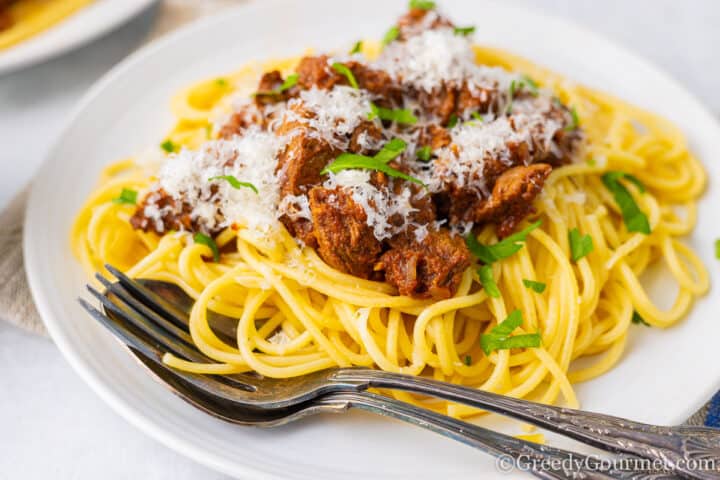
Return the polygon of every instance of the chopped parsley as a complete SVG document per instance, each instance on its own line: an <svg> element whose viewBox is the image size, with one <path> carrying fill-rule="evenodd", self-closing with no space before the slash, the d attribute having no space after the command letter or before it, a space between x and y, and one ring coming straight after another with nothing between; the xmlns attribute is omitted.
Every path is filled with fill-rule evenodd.
<svg viewBox="0 0 720 480"><path fill-rule="evenodd" d="M484 120L483 116L477 112L472 112L471 114L472 118L473 118L478 121L483 122Z"/></svg>
<svg viewBox="0 0 720 480"><path fill-rule="evenodd" d="M332 63L332 68L337 72L345 76L351 86L356 89L359 89L359 86L352 71L345 64L338 62Z"/></svg>
<svg viewBox="0 0 720 480"><path fill-rule="evenodd" d="M516 310L509 314L507 318L496 326L487 334L481 335L481 346L486 355L490 355L492 351L516 348L533 348L541 346L541 337L539 333L527 334L512 336L509 335L522 324L522 314L520 310Z"/></svg>
<svg viewBox="0 0 720 480"><path fill-rule="evenodd" d="M122 204L130 204L135 205L137 202L137 197L138 193L134 190L126 188L123 188L119 196L113 199L113 203Z"/></svg>
<svg viewBox="0 0 720 480"><path fill-rule="evenodd" d="M399 28L396 26L392 26L386 33L381 44L386 45L397 39L399 35Z"/></svg>
<svg viewBox="0 0 720 480"><path fill-rule="evenodd" d="M649 327L651 327L651 325L645 321L643 317L636 311L633 311L632 319L632 323L634 324L643 325Z"/></svg>
<svg viewBox="0 0 720 480"><path fill-rule="evenodd" d="M416 154L417 158L421 161L426 162L430 161L430 160L432 156L432 151L430 146L424 146L416 150Z"/></svg>
<svg viewBox="0 0 720 480"><path fill-rule="evenodd" d="M169 153L173 153L177 151L178 150L178 146L173 143L171 139L166 139L160 146L165 152Z"/></svg>
<svg viewBox="0 0 720 480"><path fill-rule="evenodd" d="M544 292L546 288L546 284L542 282L535 281L527 279L523 279L522 281L525 287L529 288L536 292L540 294Z"/></svg>
<svg viewBox="0 0 720 480"><path fill-rule="evenodd" d="M591 157L587 159L586 162L589 166L593 167L597 166L597 162L595 158Z"/></svg>
<svg viewBox="0 0 720 480"><path fill-rule="evenodd" d="M259 194L257 187L251 183L247 182L239 181L235 176L229 175L225 175L221 176L215 176L208 179L208 181L223 180L227 181L233 188L238 189L245 188L249 188L257 194Z"/></svg>
<svg viewBox="0 0 720 480"><path fill-rule="evenodd" d="M486 245L480 244L475 236L471 232L466 238L466 243L471 253L484 263L488 265L497 261L511 256L517 252L522 248L529 233L537 228L541 225L541 220L531 224L524 229L509 236L493 245Z"/></svg>
<svg viewBox="0 0 720 480"><path fill-rule="evenodd" d="M337 173L340 171L350 169L365 169L377 171L384 173L389 176L406 180L421 185L426 186L422 181L389 166L388 163L403 152L406 147L406 143L402 139L394 138L387 143L374 157L350 153L342 153L332 162L321 171L321 175L329 173Z"/></svg>
<svg viewBox="0 0 720 480"><path fill-rule="evenodd" d="M463 36L467 36L472 34L476 31L476 27L474 26L470 26L466 27L454 27L454 31L455 35Z"/></svg>
<svg viewBox="0 0 720 480"><path fill-rule="evenodd" d="M715 253L716 259L720 259L720 239L716 239L715 242Z"/></svg>
<svg viewBox="0 0 720 480"><path fill-rule="evenodd" d="M213 257L214 262L218 262L220 258L220 255L218 247L215 241L209 236L199 232L193 236L194 243L204 245L208 247L212 251Z"/></svg>
<svg viewBox="0 0 720 480"><path fill-rule="evenodd" d="M360 40L356 42L351 50L350 50L349 54L351 55L359 53L362 51L363 44L362 40Z"/></svg>
<svg viewBox="0 0 720 480"><path fill-rule="evenodd" d="M450 129L454 128L458 123L459 120L457 115L453 113L450 117L447 126L447 128Z"/></svg>
<svg viewBox="0 0 720 480"><path fill-rule="evenodd" d="M580 122L579 117L577 111L575 107L572 107L570 110L571 119L571 123L564 128L565 131L571 131L579 127Z"/></svg>
<svg viewBox="0 0 720 480"><path fill-rule="evenodd" d="M407 146L405 142L401 139L397 138L393 138L385 144L381 150L376 154L374 158L386 164L393 160L403 152Z"/></svg>
<svg viewBox="0 0 720 480"><path fill-rule="evenodd" d="M409 0L409 8L414 9L431 10L436 7L436 2L429 0Z"/></svg>
<svg viewBox="0 0 720 480"><path fill-rule="evenodd" d="M636 178L623 172L612 171L603 174L602 179L603 183L613 195L616 202L621 211L624 222L629 232L637 232L646 234L650 234L651 230L647 216L641 211L631 194L627 189L619 180L624 179L636 185L641 193L645 191L645 189L641 182Z"/></svg>
<svg viewBox="0 0 720 480"><path fill-rule="evenodd" d="M293 87L298 83L299 78L299 74L290 74L279 87L269 91L259 91L254 93L253 95L279 95Z"/></svg>
<svg viewBox="0 0 720 480"><path fill-rule="evenodd" d="M466 366L470 366L472 363L472 358L470 355L466 355L464 358L464 362Z"/></svg>
<svg viewBox="0 0 720 480"><path fill-rule="evenodd" d="M508 101L506 109L506 114L511 114L513 103L517 92L524 88L533 96L537 96L539 93L539 88L537 84L533 79L526 75L522 75L519 80L512 80L509 87L508 96Z"/></svg>
<svg viewBox="0 0 720 480"><path fill-rule="evenodd" d="M521 75L520 85L527 89L533 96L538 96L539 92L539 87L537 83L533 79L527 75Z"/></svg>
<svg viewBox="0 0 720 480"><path fill-rule="evenodd" d="M496 298L500 298L501 294L499 289L493 277L492 268L490 265L484 265L478 269L478 274L482 285L489 297Z"/></svg>
<svg viewBox="0 0 720 480"><path fill-rule="evenodd" d="M370 120L377 118L384 120L396 122L402 124L414 124L419 120L414 115L410 109L390 109L378 106L372 102L370 104L371 110L368 114L367 118Z"/></svg>
<svg viewBox="0 0 720 480"><path fill-rule="evenodd" d="M228 84L227 80L224 78L218 78L215 80L215 84L220 87L226 87Z"/></svg>
<svg viewBox="0 0 720 480"><path fill-rule="evenodd" d="M593 241L591 235L582 235L578 229L579 228L573 228L569 233L569 241L571 252L571 257L574 262L576 262L590 253L594 250Z"/></svg>

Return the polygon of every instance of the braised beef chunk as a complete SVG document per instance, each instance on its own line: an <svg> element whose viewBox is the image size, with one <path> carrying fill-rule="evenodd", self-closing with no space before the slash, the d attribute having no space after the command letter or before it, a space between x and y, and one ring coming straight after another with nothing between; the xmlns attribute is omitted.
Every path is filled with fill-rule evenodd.
<svg viewBox="0 0 720 480"><path fill-rule="evenodd" d="M280 92L279 90L284 82L284 80L280 72L275 70L262 74L255 97L255 102L259 105L273 104L281 101L285 101L292 96L296 89L292 88Z"/></svg>
<svg viewBox="0 0 720 480"><path fill-rule="evenodd" d="M147 232L152 231L156 233L161 234L171 231L179 231L184 230L194 232L202 232L215 235L222 229L208 229L205 225L192 215L193 206L186 202L179 202L160 188L159 190L151 192L141 201L130 221L133 228ZM159 220L154 220L145 215L145 207L149 206L153 209L157 209L161 212L161 216Z"/></svg>
<svg viewBox="0 0 720 480"><path fill-rule="evenodd" d="M449 146L452 140L452 138L448 130L436 124L431 124L422 128L419 135L418 144L421 146L428 146L433 151Z"/></svg>
<svg viewBox="0 0 720 480"><path fill-rule="evenodd" d="M433 298L438 299L449 298L456 292L464 271L471 265L471 255L466 246L462 237L452 234L446 230L431 230L422 241L406 238L388 251L383 254L376 268L384 271L386 281L397 287L400 294L421 298Z"/></svg>
<svg viewBox="0 0 720 480"><path fill-rule="evenodd" d="M476 207L474 211L474 221L480 223L498 223L497 233L500 238L507 236L515 230L516 225L532 211L532 203L541 190L547 177L551 172L552 166L540 163L527 166L520 166L509 169L499 176L493 188L491 197Z"/></svg>
<svg viewBox="0 0 720 480"><path fill-rule="evenodd" d="M419 34L426 30L444 27L454 27L453 23L448 19L439 14L434 10L429 10L418 8L411 8L406 14L399 18L397 25L399 30L398 40L406 40L411 37Z"/></svg>
<svg viewBox="0 0 720 480"><path fill-rule="evenodd" d="M363 208L354 202L351 195L341 189L330 190L322 187L315 187L310 192L308 196L314 224L314 233L316 238L318 254L330 265L342 271L364 278L369 278L373 272L373 266L381 253L382 247L367 224L367 216Z"/></svg>
<svg viewBox="0 0 720 480"><path fill-rule="evenodd" d="M358 55L338 60L327 55L306 56L296 65L297 84L280 93L285 78L278 70L263 74L255 95L237 107L219 132L225 154L208 168L241 171L244 153L226 153L235 141L271 134L273 147L268 157L276 176L270 184L279 186L270 199L281 198L270 210L292 236L314 250L333 268L362 278L388 281L400 294L420 298L448 298L456 293L464 271L470 266L471 256L459 232L492 224L501 239L512 233L523 219L533 212L533 204L552 169L570 162L578 153L583 135L572 112L547 90L537 89L515 73L475 67L469 39L466 51L453 31L430 32L439 49L433 54L413 53L412 45L424 31L453 28L453 24L434 9L413 8L397 21L399 35L377 61L360 61ZM157 187L143 199L131 220L133 227L147 231L182 230L217 235L208 225L227 225L219 206L226 205L212 189L202 188L200 214L192 209L196 199L177 200ZM324 168L344 153L355 154L345 157L352 172L321 174ZM405 149L391 159L376 156L393 139ZM351 71L360 91L346 88L354 83L332 66L337 60ZM450 60L448 69L436 67L433 56L439 52ZM406 114L400 110L409 110L418 121L392 119ZM392 111L379 119L372 104ZM416 62L403 56L420 55Z"/></svg>
<svg viewBox="0 0 720 480"><path fill-rule="evenodd" d="M293 136L279 156L278 161L278 175L281 187L281 196L290 195L297 195L307 192L311 186L321 183L320 171L338 155L328 143L321 139L306 133Z"/></svg>
<svg viewBox="0 0 720 480"><path fill-rule="evenodd" d="M363 121L355 129L351 135L348 150L353 153L357 153L367 155L374 155L380 149L383 142L383 133L381 128L373 122L367 121Z"/></svg>

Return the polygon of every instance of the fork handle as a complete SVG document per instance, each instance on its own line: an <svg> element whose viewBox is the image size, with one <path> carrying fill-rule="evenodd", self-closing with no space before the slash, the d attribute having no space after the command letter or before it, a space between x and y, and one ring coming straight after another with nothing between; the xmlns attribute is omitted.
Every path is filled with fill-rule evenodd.
<svg viewBox="0 0 720 480"><path fill-rule="evenodd" d="M617 453L625 453L650 460L688 478L704 480L720 480L720 430L702 427L680 426L670 427L650 425L608 415L546 405L425 378L368 369L340 369L333 376L333 380L340 382L350 382L368 387L396 389L433 396L483 409L522 420L593 446Z"/></svg>
<svg viewBox="0 0 720 480"><path fill-rule="evenodd" d="M622 470L614 468L606 462L601 462L598 458L526 441L500 433L397 400L365 391L332 393L318 399L314 403L330 405L339 402L347 408L352 407L400 420L427 429L485 452L496 458L496 469L503 473L519 470L544 479L576 480L581 478L586 480L633 479L642 478L637 470ZM651 472L653 479L668 479L677 477L663 472Z"/></svg>

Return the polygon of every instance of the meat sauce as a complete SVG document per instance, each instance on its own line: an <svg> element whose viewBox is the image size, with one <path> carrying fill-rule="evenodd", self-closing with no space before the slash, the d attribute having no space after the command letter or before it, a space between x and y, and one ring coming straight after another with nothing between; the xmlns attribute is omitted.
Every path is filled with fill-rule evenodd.
<svg viewBox="0 0 720 480"><path fill-rule="evenodd" d="M366 118L359 120L351 131L325 138L304 121L317 115L299 100L302 92L311 90L328 91L351 84L347 76L330 67L333 61L326 55L304 57L296 67L297 83L289 89L278 92L285 79L278 70L263 74L254 100L236 111L219 131L220 138L230 139L255 126L289 138L276 159L280 198L301 199L309 208L309 218L280 212L279 219L293 236L315 250L328 264L344 272L367 279L383 280L395 286L400 294L421 298L446 299L456 292L462 276L473 260L461 234L471 228L494 223L501 238L511 234L519 223L533 211L533 202L553 168L571 161L582 136L568 108L555 99L543 102L527 84L515 84L510 94L498 84L472 84L472 79L443 82L430 91L407 83L376 65L360 61L354 56L342 61L376 106L391 109L411 108L419 121L411 125ZM364 206L343 186L329 185L322 169L344 152L375 156L386 142L395 137L405 138L414 146L389 164L396 169L428 180L429 189L379 172L371 172L369 184L388 198L404 194L409 204L406 215L394 214L386 219L393 233L379 236L368 219L369 209L378 206L373 198ZM206 231L192 216L188 205L157 189L145 197L131 221L134 228L162 232L170 230ZM471 129L483 116L502 123L508 138L497 148L483 150L482 158L474 158L470 149L459 141L458 128ZM434 11L412 9L397 22L399 34L394 42L406 42L428 30L454 28L451 22ZM150 221L145 214L148 204L164 208L161 221ZM423 160L410 154L428 146L430 157ZM280 103L293 115L277 114ZM524 137L513 135L523 121ZM217 235L222 228L204 232ZM526 122L530 111L535 123ZM466 126L456 127L458 119Z"/></svg>

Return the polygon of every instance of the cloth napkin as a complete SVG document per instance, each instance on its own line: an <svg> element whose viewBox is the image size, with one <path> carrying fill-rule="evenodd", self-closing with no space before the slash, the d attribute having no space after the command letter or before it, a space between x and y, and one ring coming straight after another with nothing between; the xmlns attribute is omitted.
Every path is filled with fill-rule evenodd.
<svg viewBox="0 0 720 480"><path fill-rule="evenodd" d="M22 242L23 220L29 187L18 194L0 214L0 318L28 331L40 335L48 335L46 330L32 300L23 265ZM146 41L150 41L193 20L242 3L247 0L164 0L159 7L155 25ZM720 427L720 391L711 400L687 420L686 424Z"/></svg>

